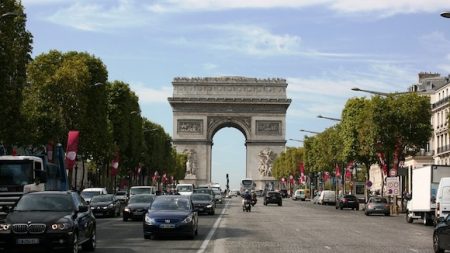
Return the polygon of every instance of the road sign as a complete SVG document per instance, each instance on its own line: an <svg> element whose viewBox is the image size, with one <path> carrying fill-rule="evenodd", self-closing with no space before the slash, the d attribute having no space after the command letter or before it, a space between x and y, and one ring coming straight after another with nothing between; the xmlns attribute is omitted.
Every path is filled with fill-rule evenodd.
<svg viewBox="0 0 450 253"><path fill-rule="evenodd" d="M386 180L385 191L386 195L395 196L399 196L400 194L400 188L399 181L399 177L387 177Z"/></svg>

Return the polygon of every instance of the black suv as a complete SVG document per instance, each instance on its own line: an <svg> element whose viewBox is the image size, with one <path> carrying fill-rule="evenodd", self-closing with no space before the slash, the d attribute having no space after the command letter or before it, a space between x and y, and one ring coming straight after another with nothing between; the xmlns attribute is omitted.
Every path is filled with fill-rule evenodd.
<svg viewBox="0 0 450 253"><path fill-rule="evenodd" d="M268 191L264 196L264 200L263 204L265 205L270 204L278 204L278 206L282 206L282 197L280 192L272 191Z"/></svg>
<svg viewBox="0 0 450 253"><path fill-rule="evenodd" d="M80 244L84 250L93 251L96 246L96 221L89 207L77 192L67 192L45 191L43 192L35 192L24 194L18 202L13 210L10 211L5 220L0 221L0 248L6 249L11 248L17 249L21 252L34 248L47 248L49 253L55 250L62 250L65 252L77 252Z"/></svg>

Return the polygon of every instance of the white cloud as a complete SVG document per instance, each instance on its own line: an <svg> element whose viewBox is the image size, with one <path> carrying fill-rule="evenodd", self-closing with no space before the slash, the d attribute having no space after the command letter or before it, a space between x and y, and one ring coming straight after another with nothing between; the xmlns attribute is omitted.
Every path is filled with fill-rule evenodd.
<svg viewBox="0 0 450 253"><path fill-rule="evenodd" d="M218 68L219 67L215 64L211 63L204 63L203 66L204 69L208 71L214 70Z"/></svg>
<svg viewBox="0 0 450 253"><path fill-rule="evenodd" d="M210 45L212 47L218 49L236 51L252 55L266 56L273 55L285 55L298 54L301 38L297 36L293 36L286 34L282 35L274 34L260 27L255 26L223 25L221 26L210 26L210 28L219 32L221 38L215 38Z"/></svg>
<svg viewBox="0 0 450 253"><path fill-rule="evenodd" d="M46 19L54 23L71 27L81 30L92 31L102 31L106 32L118 28L135 27L145 25L149 20L149 15L139 9L139 6L135 5L133 1L123 0L119 0L112 4L110 2L104 3L100 1L90 2L92 1L78 1L66 8L62 8Z"/></svg>
<svg viewBox="0 0 450 253"><path fill-rule="evenodd" d="M130 85L130 89L134 91L139 98L139 102L141 105L145 104L156 103L162 103L167 104L167 99L172 96L172 87L167 87L163 86L158 89L151 88L142 83L134 83Z"/></svg>
<svg viewBox="0 0 450 253"><path fill-rule="evenodd" d="M244 1L240 0L160 0L148 5L147 9L151 11L160 13L165 12L184 12L189 11L193 12L208 11L218 11L234 9L256 9L279 8L299 9L312 6L322 6L340 13L367 13L374 12L378 13L382 16L388 16L401 13L435 12L448 8L448 0L430 0L426 1L420 0L398 0L394 1L390 0L304 0L301 1L297 0L248 0Z"/></svg>
<svg viewBox="0 0 450 253"><path fill-rule="evenodd" d="M47 5L59 3L66 3L69 1L65 0L22 0L22 4L25 6L40 5Z"/></svg>

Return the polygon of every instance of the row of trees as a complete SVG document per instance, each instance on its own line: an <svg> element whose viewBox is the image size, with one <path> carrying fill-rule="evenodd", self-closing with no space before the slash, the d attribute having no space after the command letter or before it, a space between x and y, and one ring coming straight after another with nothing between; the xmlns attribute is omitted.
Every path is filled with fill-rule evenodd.
<svg viewBox="0 0 450 253"><path fill-rule="evenodd" d="M141 116L137 95L130 89L128 84L121 81L108 81L108 70L99 58L84 52L61 52L55 49L31 59L31 51L32 35L25 28L26 16L20 3L14 0L4 0L0 6L0 74L0 99L3 103L0 112L0 141L9 146L34 144L61 143L66 147L68 130L76 130L80 131L79 154L82 159L89 162L87 167L96 175L97 184L105 185L112 182L110 178L110 163L117 153L120 157L119 168L119 177L131 179L135 176L137 167L141 168L139 178L143 179L157 171L180 179L184 177L186 156L176 153L172 146L172 140L162 127Z"/></svg>
<svg viewBox="0 0 450 253"><path fill-rule="evenodd" d="M276 159L273 170L274 175L277 179L291 175L298 175L298 163L304 163L305 175L320 172L327 172L333 175L337 164L341 169L351 162L358 164L366 172L365 179L369 179L369 169L372 164L377 164L386 171L381 176L387 176L389 171L398 169L400 161L406 156L416 154L421 148L425 147L432 133L430 100L428 96L423 96L415 93L397 94L383 97L379 95L368 98L352 98L348 100L342 112L341 121L337 124L312 137L305 136L304 146L295 150L290 148Z"/></svg>

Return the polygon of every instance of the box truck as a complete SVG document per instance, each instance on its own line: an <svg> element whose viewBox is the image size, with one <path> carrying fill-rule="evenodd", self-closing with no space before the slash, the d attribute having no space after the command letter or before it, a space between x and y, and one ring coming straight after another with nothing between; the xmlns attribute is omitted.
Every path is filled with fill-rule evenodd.
<svg viewBox="0 0 450 253"><path fill-rule="evenodd" d="M435 221L436 197L437 191L441 178L446 177L450 177L450 166L442 165L432 165L419 168L413 168L412 173L412 186L411 199L407 202L406 222L411 223L417 219L421 219L425 225L432 225Z"/></svg>

